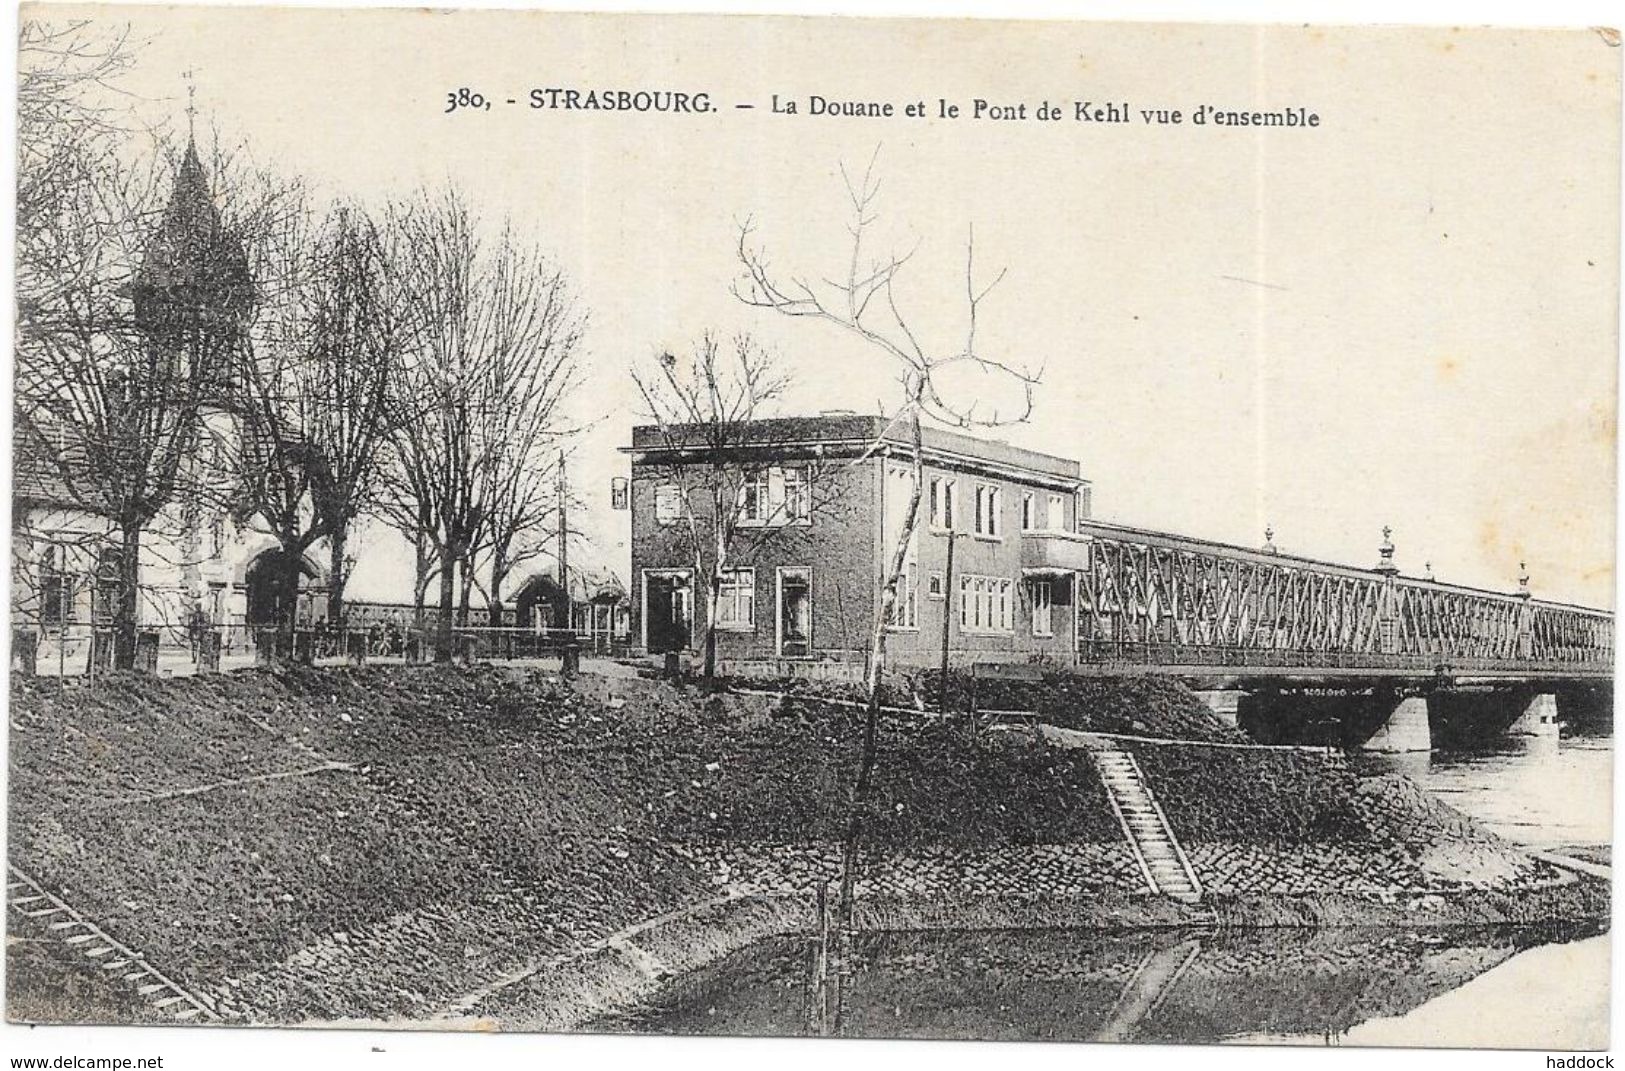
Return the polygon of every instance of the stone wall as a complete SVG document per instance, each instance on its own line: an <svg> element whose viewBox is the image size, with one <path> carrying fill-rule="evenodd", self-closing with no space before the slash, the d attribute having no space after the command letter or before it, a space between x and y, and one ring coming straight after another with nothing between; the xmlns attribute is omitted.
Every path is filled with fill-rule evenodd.
<svg viewBox="0 0 1625 1071"><path fill-rule="evenodd" d="M1186 853L1207 895L1299 895L1331 891L1383 897L1467 889L1531 889L1563 881L1556 871L1520 854L1479 842L1463 842L1418 850L1403 846L1305 845L1274 847L1237 843L1212 843L1186 846Z"/></svg>
<svg viewBox="0 0 1625 1071"><path fill-rule="evenodd" d="M1183 845L1205 895L1227 897L1339 893L1379 899L1466 890L1526 890L1564 883L1564 874L1492 839L1463 838L1432 843L1267 845L1225 841ZM937 850L865 855L857 884L857 896L886 899L1038 896L1057 899L1105 894L1134 897L1148 891L1127 843L1073 843L1006 847L973 851ZM717 887L742 894L809 894L838 878L840 850L836 844L685 844L675 848Z"/></svg>
<svg viewBox="0 0 1625 1071"><path fill-rule="evenodd" d="M933 850L865 857L856 887L858 896L945 897L992 895L1035 895L1060 898L1116 891L1127 895L1147 891L1127 843L1074 843L1003 847L977 851ZM797 845L753 843L732 845L686 844L676 849L720 887L731 887L743 893L812 893L822 884L837 881L841 848L834 844Z"/></svg>

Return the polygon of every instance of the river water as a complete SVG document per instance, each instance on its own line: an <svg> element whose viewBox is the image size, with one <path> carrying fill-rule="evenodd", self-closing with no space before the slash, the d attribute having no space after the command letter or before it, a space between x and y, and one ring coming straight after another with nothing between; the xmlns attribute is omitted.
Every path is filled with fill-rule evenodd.
<svg viewBox="0 0 1625 1071"><path fill-rule="evenodd" d="M1474 817L1508 840L1539 848L1605 845L1611 843L1613 742L1609 736L1587 736L1503 737L1482 750L1369 756L1364 760L1411 776L1450 805Z"/></svg>
<svg viewBox="0 0 1625 1071"><path fill-rule="evenodd" d="M843 1033L859 1036L1470 1047L1599 1048L1607 1046L1610 941L1596 926L1425 929L1073 932L884 933L861 936ZM1403 772L1508 839L1545 850L1606 845L1611 841L1611 739L1579 735L1560 739L1509 738L1484 751L1372 757L1362 760ZM784 939L760 943L705 971L680 979L647 1008L599 1027L643 1032L778 1035L807 1033L808 941Z"/></svg>
<svg viewBox="0 0 1625 1071"><path fill-rule="evenodd" d="M1566 1049L1606 1047L1610 974L1610 935L1556 931L1503 960L1411 1009L1396 1014L1371 1016L1331 1040L1350 1045L1465 1046ZM1612 737L1588 734L1559 737L1504 737L1476 750L1369 756L1362 761L1411 776L1438 797L1509 840L1531 847L1608 861L1612 836ZM1236 1040L1302 1040L1261 1034Z"/></svg>

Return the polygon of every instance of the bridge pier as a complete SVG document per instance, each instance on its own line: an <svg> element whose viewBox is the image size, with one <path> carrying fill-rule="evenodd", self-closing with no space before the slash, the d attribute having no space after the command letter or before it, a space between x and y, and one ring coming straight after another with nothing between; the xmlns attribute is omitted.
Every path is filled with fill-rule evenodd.
<svg viewBox="0 0 1625 1071"><path fill-rule="evenodd" d="M1556 737L1559 731L1557 695L1550 693L1539 693L1530 697L1522 713L1507 727L1507 735L1545 737Z"/></svg>
<svg viewBox="0 0 1625 1071"><path fill-rule="evenodd" d="M1232 728L1238 726L1240 704L1247 698L1247 693L1234 689L1219 689L1217 690L1198 690L1193 693L1206 707Z"/></svg>
<svg viewBox="0 0 1625 1071"><path fill-rule="evenodd" d="M1432 750L1432 744L1428 700L1420 696L1409 696L1401 699L1378 730L1361 746L1362 750L1387 753L1422 752Z"/></svg>

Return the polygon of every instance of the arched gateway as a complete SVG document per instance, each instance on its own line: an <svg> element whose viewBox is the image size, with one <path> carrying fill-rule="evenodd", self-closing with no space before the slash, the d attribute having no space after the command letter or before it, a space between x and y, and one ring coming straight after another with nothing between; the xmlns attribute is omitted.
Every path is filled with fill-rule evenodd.
<svg viewBox="0 0 1625 1071"><path fill-rule="evenodd" d="M280 585L289 557L282 549L273 548L262 552L248 564L243 581L246 598L245 622L251 628L275 625L286 620L289 609ZM306 623L325 615L326 596L321 571L307 559L300 559L297 604L293 609L296 621Z"/></svg>

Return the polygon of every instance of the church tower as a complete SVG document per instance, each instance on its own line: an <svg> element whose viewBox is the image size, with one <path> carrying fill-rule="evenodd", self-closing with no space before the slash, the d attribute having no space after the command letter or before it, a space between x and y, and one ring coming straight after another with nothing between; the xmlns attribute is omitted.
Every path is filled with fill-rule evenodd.
<svg viewBox="0 0 1625 1071"><path fill-rule="evenodd" d="M232 488L241 431L237 417L240 362L247 356L248 336L257 296L243 244L224 224L193 138L189 136L166 207L147 244L130 288L135 324L151 357L167 368L198 407L197 439L183 473L183 489L177 494L179 573L167 615L191 620L199 613L218 624L226 622L228 597L220 560L229 540L226 502Z"/></svg>
<svg viewBox="0 0 1625 1071"><path fill-rule="evenodd" d="M208 387L207 400L216 407L230 408L234 366L240 355L255 302L255 290L241 242L227 230L211 193L194 141L190 137L162 218L149 241L131 287L135 321L146 341L176 362L176 371Z"/></svg>

